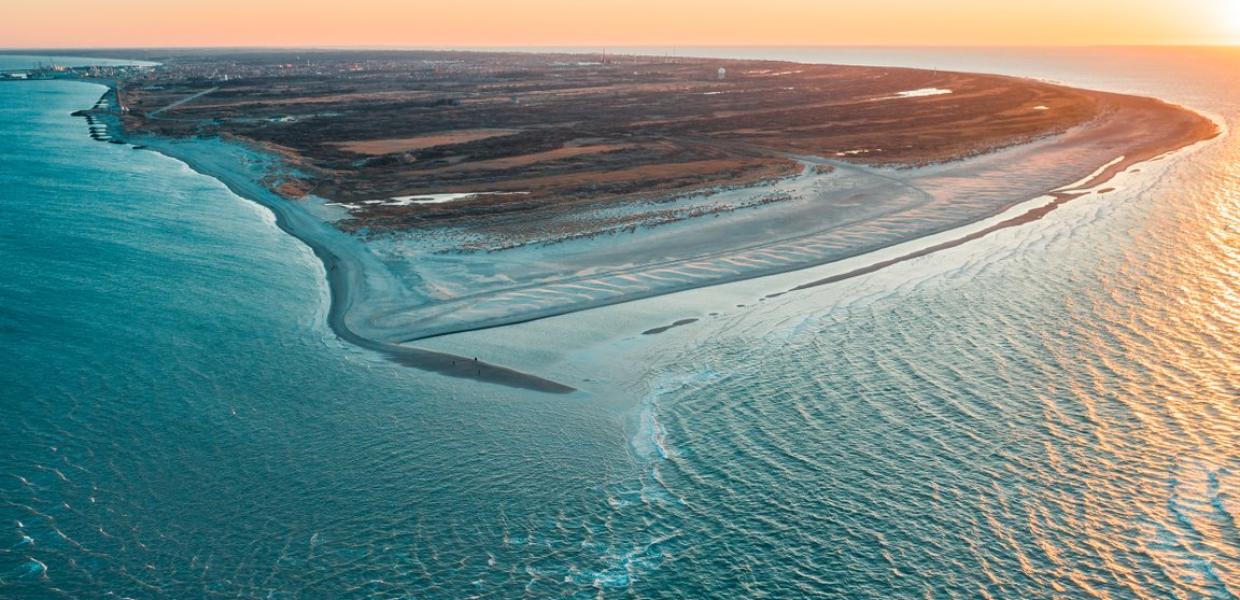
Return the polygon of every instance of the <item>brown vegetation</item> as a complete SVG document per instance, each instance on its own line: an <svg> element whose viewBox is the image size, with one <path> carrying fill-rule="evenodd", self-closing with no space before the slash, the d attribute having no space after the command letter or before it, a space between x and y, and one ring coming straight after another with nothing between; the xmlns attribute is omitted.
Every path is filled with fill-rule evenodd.
<svg viewBox="0 0 1240 600"><path fill-rule="evenodd" d="M523 195L485 196L448 204L399 206L360 205L346 226L382 230L415 227L427 223L468 223L508 213L537 214L578 205L655 198L782 177L799 170L791 155L814 155L878 165L914 165L957 159L1061 131L1094 118L1107 108L1100 95L1045 83L1004 77L903 69L720 60L617 57L600 60L564 55L435 52L371 53L332 52L294 60L279 53L169 57L155 77L123 87L129 126L170 135L227 134L282 149L309 181L280 187L283 194L313 193L343 202L443 192L522 191ZM898 98L898 93L925 88L950 89L950 94ZM217 90L154 114L181 99L213 87ZM210 81L186 73L215 73ZM718 80L717 68L727 67L727 79ZM219 73L242 72L223 81Z"/></svg>
<svg viewBox="0 0 1240 600"><path fill-rule="evenodd" d="M332 144L346 151L366 155L383 155L465 143L495 137L517 133L517 130L495 129L479 129L477 130L461 130L401 138L332 142Z"/></svg>

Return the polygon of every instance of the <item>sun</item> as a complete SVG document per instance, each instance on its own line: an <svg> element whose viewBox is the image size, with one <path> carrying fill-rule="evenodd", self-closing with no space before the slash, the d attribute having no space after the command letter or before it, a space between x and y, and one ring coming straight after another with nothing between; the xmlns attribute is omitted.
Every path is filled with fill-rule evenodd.
<svg viewBox="0 0 1240 600"><path fill-rule="evenodd" d="M1223 0L1222 16L1229 32L1233 34L1240 35L1240 0Z"/></svg>

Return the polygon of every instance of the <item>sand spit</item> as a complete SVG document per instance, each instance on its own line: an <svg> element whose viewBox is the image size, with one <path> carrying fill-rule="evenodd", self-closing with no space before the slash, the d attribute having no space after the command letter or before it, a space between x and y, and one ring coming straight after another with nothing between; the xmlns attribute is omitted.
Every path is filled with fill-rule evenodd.
<svg viewBox="0 0 1240 600"><path fill-rule="evenodd" d="M380 300L375 296L400 297L400 286L358 241L335 229L306 210L300 204L286 200L263 185L272 157L238 143L214 139L172 139L148 135L130 136L141 148L153 150L183 163L198 172L218 180L237 195L259 204L272 211L278 227L307 245L323 263L331 295L328 324L340 338L350 343L379 353L398 364L449 376L548 393L563 394L575 392L575 388L547 379L469 357L399 345L357 333L350 316L355 307ZM114 139L123 137L117 121L105 116L93 116L93 120L105 122Z"/></svg>
<svg viewBox="0 0 1240 600"><path fill-rule="evenodd" d="M809 167L798 181L783 182L799 199L709 219L690 219L664 227L625 234L622 240L587 240L545 248L497 252L471 262L468 257L430 258L420 255L408 262L425 281L434 281L445 293L420 303L373 311L366 321L372 332L390 339L408 341L528 321L683 290L803 269L857 256L930 235L951 231L995 216L1036 198L1053 197L1059 202L1001 225L1008 228L1037 218L1078 195L1064 187L1085 180L1098 186L1125 169L1216 135L1219 127L1196 113L1152 99L1098 93L1111 107L1103 117L1062 134L960 161L911 169L879 169L811 156L794 157L805 164L833 166L828 175L820 177ZM503 280L468 276L470 266L486 261ZM737 193L761 194L770 189L751 188Z"/></svg>
<svg viewBox="0 0 1240 600"><path fill-rule="evenodd" d="M195 170L218 179L237 195L257 202L273 211L279 227L308 245L324 264L332 298L328 318L329 326L345 341L380 353L400 364L445 375L551 393L571 393L574 388L540 377L470 358L393 344L356 333L348 317L353 307L366 300L364 293L375 286L375 280L365 281L381 269L357 243L316 218L296 204L283 199L263 187L257 173L229 167L230 153L203 141L172 142L156 138L143 138L144 143L149 147L185 163ZM390 288L391 282L378 284Z"/></svg>
<svg viewBox="0 0 1240 600"><path fill-rule="evenodd" d="M862 274L976 239L996 230L1035 220L1127 169L1217 135L1219 127L1196 113L1152 99L1097 93L1109 109L1096 120L1057 135L959 161L906 169L882 169L811 156L787 156L805 167L792 186L798 198L742 213L713 213L714 219L687 219L662 228L632 232L620 239L583 240L545 248L524 248L471 262L468 256L431 258L414 252L404 271L362 239L339 231L308 208L306 202L288 201L268 188L273 176L285 172L281 157L232 139L175 139L149 135L124 137L115 118L92 112L93 124L105 123L110 141L129 139L181 161L198 171L220 180L235 193L271 209L280 228L306 243L324 264L332 297L328 323L343 340L379 352L397 363L442 374L553 393L573 392L569 386L472 358L404 346L414 340L522 322L689 289L798 270L848 258L976 223L1043 196L1051 200L1004 221L899 257L788 290L803 289ZM770 194L776 183L725 192L738 195ZM646 331L652 335L686 322ZM480 263L492 270L476 273Z"/></svg>
<svg viewBox="0 0 1240 600"><path fill-rule="evenodd" d="M354 240L342 240L343 235L296 205L263 188L254 175L243 170L233 170L217 161L226 154L192 141L184 144L170 143L157 139L148 139L147 146L185 163L195 170L219 179L237 195L253 200L272 210L278 226L307 244L324 263L332 298L327 322L344 341L381 353L400 364L446 375L551 393L570 393L575 389L540 377L470 358L398 345L377 340L356 333L348 319L350 309L366 298L357 296L374 285L363 281L377 269Z"/></svg>

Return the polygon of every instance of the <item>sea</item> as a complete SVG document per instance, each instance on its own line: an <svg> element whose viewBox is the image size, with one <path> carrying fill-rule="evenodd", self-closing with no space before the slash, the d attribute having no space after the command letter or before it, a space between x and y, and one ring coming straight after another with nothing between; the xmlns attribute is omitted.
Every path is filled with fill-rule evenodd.
<svg viewBox="0 0 1240 600"><path fill-rule="evenodd" d="M1240 595L1240 138L1240 48L955 49L698 48L681 53L1003 73L1166 99L1209 114L1228 129L1222 138L1143 167L1109 193L1067 203L1046 218L866 275L768 301L761 292L787 289L755 280L486 331L485 359L570 381L580 392L551 395L436 375L399 365L338 339L325 324L330 300L323 267L309 249L277 228L270 212L169 157L90 139L87 122L69 113L95 104L102 86L70 81L0 82L0 573L0 598L1234 598ZM700 319L654 336L627 333L637 314ZM0 69L23 68L48 57L2 56ZM692 311L716 298L745 297L711 313Z"/></svg>

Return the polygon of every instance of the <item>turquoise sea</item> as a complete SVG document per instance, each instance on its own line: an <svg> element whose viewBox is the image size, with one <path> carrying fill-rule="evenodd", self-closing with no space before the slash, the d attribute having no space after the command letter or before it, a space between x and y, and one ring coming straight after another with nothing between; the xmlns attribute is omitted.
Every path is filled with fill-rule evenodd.
<svg viewBox="0 0 1240 600"><path fill-rule="evenodd" d="M73 110L92 106L104 89L89 83L0 81L0 423L0 598L941 598L1232 598L1240 596L1240 142L1231 133L1186 155L1148 164L1108 195L1066 204L1040 221L814 291L758 301L798 280L796 274L668 296L436 341L441 348L584 384L574 395L548 395L444 377L400 366L341 341L325 325L329 296L321 264L306 246L278 230L270 213L172 159L125 145L95 142ZM1000 72L1162 97L1205 112L1234 128L1240 118L1240 49L839 50L701 49L708 54ZM670 323L684 316L701 320L653 337L613 333L634 320ZM30 57L0 57L0 69L29 65Z"/></svg>

